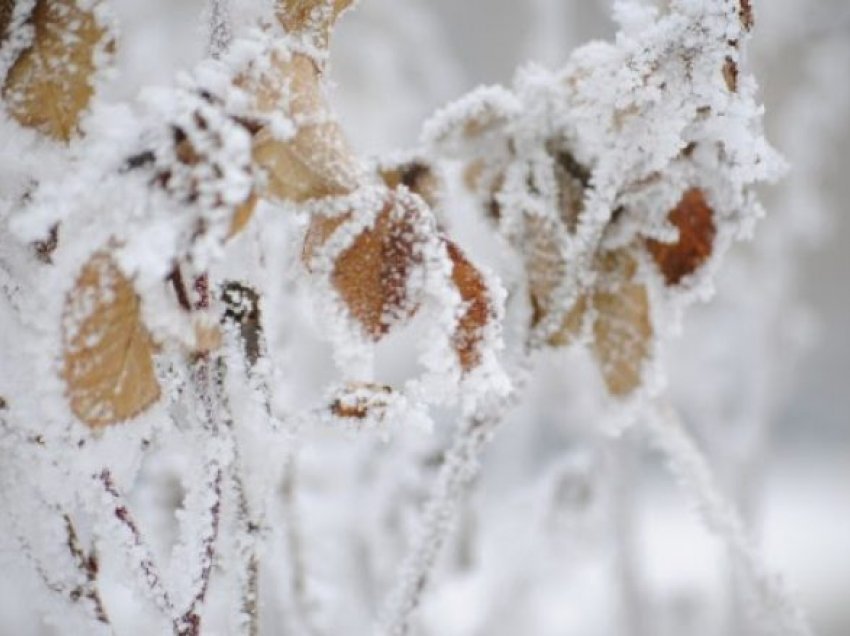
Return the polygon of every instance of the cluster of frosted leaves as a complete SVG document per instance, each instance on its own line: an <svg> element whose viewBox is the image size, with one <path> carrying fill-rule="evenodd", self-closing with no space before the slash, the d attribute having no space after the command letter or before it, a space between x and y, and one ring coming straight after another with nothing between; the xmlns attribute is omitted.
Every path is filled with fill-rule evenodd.
<svg viewBox="0 0 850 636"><path fill-rule="evenodd" d="M745 235L761 212L752 190L755 183L776 177L783 166L761 135L761 111L755 100L755 81L739 69L740 49L754 20L749 2L726 0L714 3L672 2L662 11L633 2L619 3L616 13L622 27L614 43L594 43L578 49L564 68L555 73L532 67L520 71L512 89L483 87L438 113L426 127L425 140L436 155L465 161L464 183L478 197L482 211L523 258L526 276L530 341L531 346L562 346L588 340L610 394L621 398L636 395L644 384L661 334L652 316L678 312L685 302L703 293L720 255L733 238Z"/></svg>
<svg viewBox="0 0 850 636"><path fill-rule="evenodd" d="M221 339L207 294L196 292L212 265L225 256L228 242L248 225L261 199L286 211L308 215L303 262L365 341L377 342L430 303L448 307L447 348L454 352L454 370L465 375L479 366L497 331L498 304L482 274L438 228L431 208L435 186L427 192L425 174L401 165L375 175L354 155L328 103L324 77L327 38L335 19L349 2L281 2L278 24L268 24L234 43L221 59L205 61L172 88L146 90L137 111L122 111L122 133L97 130L84 141L106 158L36 196L28 227L50 228L51 242L46 260L58 246L63 267L74 280L62 306L62 379L72 412L92 429L124 421L149 408L160 395L154 362L156 351L174 336L196 353L215 348ZM96 3L33 2L28 12L17 9L2 17L32 37L7 51L10 62L3 87L4 108L17 123L63 143L80 137L80 120L91 106L95 74L114 47ZM96 228L92 253L56 238L78 236L87 227ZM175 315L188 327L162 327ZM119 202L132 194L134 203L128 211ZM156 318L159 323L144 325L145 318ZM142 310L150 300L156 309ZM26 204L17 216L29 214Z"/></svg>

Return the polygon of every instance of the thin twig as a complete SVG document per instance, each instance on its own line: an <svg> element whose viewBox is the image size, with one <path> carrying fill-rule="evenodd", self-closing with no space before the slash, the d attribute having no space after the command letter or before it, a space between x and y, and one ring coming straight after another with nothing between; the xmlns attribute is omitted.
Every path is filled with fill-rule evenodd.
<svg viewBox="0 0 850 636"><path fill-rule="evenodd" d="M660 402L654 415L648 418L648 426L656 446L664 452L670 469L687 494L694 500L697 510L709 531L726 544L727 548L736 558L751 587L758 604L759 620L773 628L773 633L789 636L813 636L813 632L803 611L792 598L782 579L768 568L748 530L734 506L724 497L707 460L688 433L674 408L667 402Z"/></svg>
<svg viewBox="0 0 850 636"><path fill-rule="evenodd" d="M513 390L507 395L484 407L476 414L464 420L444 458L433 489L425 506L418 533L403 563L398 582L390 595L377 631L380 636L404 636L409 630L411 617L418 606L442 547L454 524L457 508L467 486L478 473L481 452L497 428L518 402L528 378L528 356L526 353L513 376L515 380Z"/></svg>
<svg viewBox="0 0 850 636"><path fill-rule="evenodd" d="M222 484L224 471L221 459L216 451L205 461L209 479L205 480L212 493L212 502L207 513L209 529L204 535L197 589L191 599L188 606L175 623L175 631L180 636L198 636L200 632L200 609L203 605L209 587L221 523ZM192 379L201 408L204 428L211 441L218 439L231 424L223 406L223 362L220 357L202 354L195 362L192 372ZM208 304L207 284L205 281L200 287L201 304ZM226 420L221 427L221 417Z"/></svg>
<svg viewBox="0 0 850 636"><path fill-rule="evenodd" d="M208 52L211 58L217 59L228 50L233 39L229 1L227 0L210 0L207 8L208 14L209 31L208 46Z"/></svg>
<svg viewBox="0 0 850 636"><path fill-rule="evenodd" d="M146 544L137 525L114 482L111 473L108 469L104 469L97 478L111 502L112 514L128 536L132 551L130 555L130 561L137 566L143 586L149 593L156 606L169 618L174 618L174 607L155 562L151 551Z"/></svg>
<svg viewBox="0 0 850 636"><path fill-rule="evenodd" d="M313 609L308 598L306 582L307 578L302 535L295 495L297 482L297 463L295 454L291 453L287 457L281 486L283 509L283 513L285 517L286 542L290 563L290 583L296 615L296 622L304 633L314 636L321 633L312 618Z"/></svg>
<svg viewBox="0 0 850 636"><path fill-rule="evenodd" d="M66 513L63 516L67 538L67 547L77 567L85 576L85 582L71 590L70 596L73 601L82 598L87 600L91 606L96 620L106 625L110 624L97 584L97 577L99 569L99 564L95 551L87 554L82 546L70 515Z"/></svg>

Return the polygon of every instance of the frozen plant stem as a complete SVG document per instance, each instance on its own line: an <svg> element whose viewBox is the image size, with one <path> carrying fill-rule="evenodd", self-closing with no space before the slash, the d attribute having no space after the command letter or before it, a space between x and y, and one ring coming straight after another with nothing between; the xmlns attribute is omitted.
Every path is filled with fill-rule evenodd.
<svg viewBox="0 0 850 636"><path fill-rule="evenodd" d="M227 51L233 38L230 13L229 0L209 0L207 11L209 33L208 54L214 59L220 58L223 53Z"/></svg>
<svg viewBox="0 0 850 636"><path fill-rule="evenodd" d="M76 529L70 516L66 512L63 516L67 538L67 545L77 567L84 575L85 581L69 593L72 600L85 599L90 603L95 619L99 622L109 626L110 622L106 612L99 591L97 583L97 577L99 569L99 564L95 551L87 554L80 542Z"/></svg>
<svg viewBox="0 0 850 636"><path fill-rule="evenodd" d="M158 569L155 564L152 553L144 541L140 531L126 504L122 495L117 488L108 469L104 469L97 478L110 502L113 516L117 520L126 536L125 542L128 546L128 561L135 567L143 586L149 593L154 602L163 614L172 618L174 614L174 607Z"/></svg>
<svg viewBox="0 0 850 636"><path fill-rule="evenodd" d="M666 401L658 401L654 412L646 420L653 444L664 453L670 470L687 495L691 497L708 530L726 544L728 550L737 560L742 574L751 586L754 599L757 604L753 609L769 632L778 636L813 636L813 632L804 613L792 599L781 578L771 571L764 562L757 547L736 510L722 494L716 479L705 457L685 429L681 420L672 405Z"/></svg>
<svg viewBox="0 0 850 636"><path fill-rule="evenodd" d="M418 606L436 561L454 522L455 513L465 487L477 474L479 457L484 446L502 419L504 410L501 415L475 416L464 422L446 454L435 484L425 508L422 521L412 547L403 564L399 581L390 596L384 619L378 630L379 636L403 636L408 633L412 615Z"/></svg>
<svg viewBox="0 0 850 636"><path fill-rule="evenodd" d="M307 594L306 581L306 568L304 560L304 549L300 523L296 500L297 470L296 455L293 451L287 458L281 488L283 511L286 518L286 544L290 561L290 582L293 606L296 612L296 619L295 624L306 634L315 635L321 633L312 621L313 608Z"/></svg>
<svg viewBox="0 0 850 636"><path fill-rule="evenodd" d="M221 428L228 428L231 423L227 415L223 381L223 359L209 354L202 354L196 362L193 371L193 381L202 410L203 424L208 443L214 447L209 457L205 460L206 479L205 487L209 488L211 504L205 516L206 530L203 535L200 569L195 591L188 608L178 620L176 632L179 636L198 636L200 632L200 610L204 603L209 586L221 521L222 485L224 469L218 446L224 432ZM220 426L219 418L225 417L225 427Z"/></svg>

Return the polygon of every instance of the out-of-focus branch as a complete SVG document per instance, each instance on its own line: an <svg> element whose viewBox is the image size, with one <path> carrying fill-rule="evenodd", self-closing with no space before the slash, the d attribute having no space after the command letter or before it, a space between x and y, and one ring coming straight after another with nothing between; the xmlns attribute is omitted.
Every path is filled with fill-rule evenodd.
<svg viewBox="0 0 850 636"><path fill-rule="evenodd" d="M706 527L721 540L735 557L751 586L757 605L754 610L760 622L782 636L814 636L806 615L793 599L781 578L769 569L762 559L760 551L736 509L723 494L707 460L687 431L673 406L668 401L659 401L655 410L646 420L653 442L664 454L671 472L693 502Z"/></svg>

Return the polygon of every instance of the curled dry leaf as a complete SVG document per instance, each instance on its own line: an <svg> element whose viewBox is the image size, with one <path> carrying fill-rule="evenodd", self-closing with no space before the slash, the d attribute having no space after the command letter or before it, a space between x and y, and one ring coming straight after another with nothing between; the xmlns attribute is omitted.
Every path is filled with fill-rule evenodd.
<svg viewBox="0 0 850 636"><path fill-rule="evenodd" d="M298 129L291 139L278 139L269 126L262 127L254 136L253 159L266 175L266 189L260 194L277 199L297 202L349 193L357 187L357 166L353 155L339 125L331 115L322 92L320 70L314 60L302 54L294 54L288 60L275 53L272 59L273 77L242 78L237 83L243 88L255 95L256 107L260 114L270 114L281 108L290 115Z"/></svg>
<svg viewBox="0 0 850 636"><path fill-rule="evenodd" d="M453 242L446 240L446 246L449 257L452 262L452 280L462 299L463 307L452 342L463 371L467 372L481 363L481 349L484 335L483 330L492 318L492 311L487 287L481 274L466 258L462 251Z"/></svg>
<svg viewBox="0 0 850 636"><path fill-rule="evenodd" d="M160 390L153 366L153 342L141 319L140 301L131 283L121 272L108 254L101 252L94 255L83 268L73 290L66 299L63 317L63 353L61 374L66 386L72 412L83 422L93 428L99 428L129 419L141 413L159 398Z"/></svg>
<svg viewBox="0 0 850 636"><path fill-rule="evenodd" d="M391 387L381 384L358 382L353 382L346 385L337 391L330 404L330 411L333 416L343 419L352 420L364 420L368 418L382 418L394 396Z"/></svg>
<svg viewBox="0 0 850 636"><path fill-rule="evenodd" d="M593 327L593 350L608 391L613 395L624 398L640 386L644 364L651 352L653 332L651 322L648 292L644 286L633 281L637 272L637 262L627 247L620 250L599 254L596 265L600 278L592 297L592 304L596 315Z"/></svg>
<svg viewBox="0 0 850 636"><path fill-rule="evenodd" d="M548 340L551 346L567 346L575 342L580 333L589 309L593 309L593 334L592 350L609 393L618 397L626 397L641 385L643 367L651 352L653 331L651 321L649 298L646 287L633 281L637 271L637 262L626 248L600 255L595 259L599 277L598 286L582 295L566 315L562 327Z"/></svg>
<svg viewBox="0 0 850 636"><path fill-rule="evenodd" d="M113 42L104 43L107 33L92 11L81 8L76 0L37 0L31 18L34 29L34 38L31 46L22 52L11 67L4 83L2 93L8 113L24 126L36 129L58 140L68 141L74 134L81 114L87 107L93 94L91 79L96 69L95 62L96 50L102 45L108 52L114 46Z"/></svg>
<svg viewBox="0 0 850 636"><path fill-rule="evenodd" d="M421 260L420 249L427 239L423 226L421 209L405 199L391 195L372 226L359 233L350 245L336 257L331 275L332 283L350 313L372 340L379 341L397 323L413 315L419 305L411 293L409 282L413 272ZM345 231L344 225L351 215L344 215L329 218L316 214L312 219L304 245L303 258L308 268L312 268L312 262L317 251L337 229Z"/></svg>
<svg viewBox="0 0 850 636"><path fill-rule="evenodd" d="M532 309L532 327L538 324L551 312L553 297L566 273L566 263L559 241L560 235L553 223L548 219L535 216L527 216L525 224L525 234L523 248L529 293Z"/></svg>
<svg viewBox="0 0 850 636"><path fill-rule="evenodd" d="M693 188L686 192L678 204L668 215L668 220L678 229L679 235L675 243L664 243L651 239L647 241L647 247L653 259L658 266L667 285L676 285L685 277L695 272L711 256L716 232L713 210L708 204L701 189Z"/></svg>
<svg viewBox="0 0 850 636"><path fill-rule="evenodd" d="M532 312L532 326L538 325L552 310L553 299L566 275L565 241L569 235L575 232L583 206L584 190L589 179L587 172L566 150L557 148L550 142L546 148L552 158L553 175L557 184L556 199L557 218L526 215L522 248L525 258Z"/></svg>

